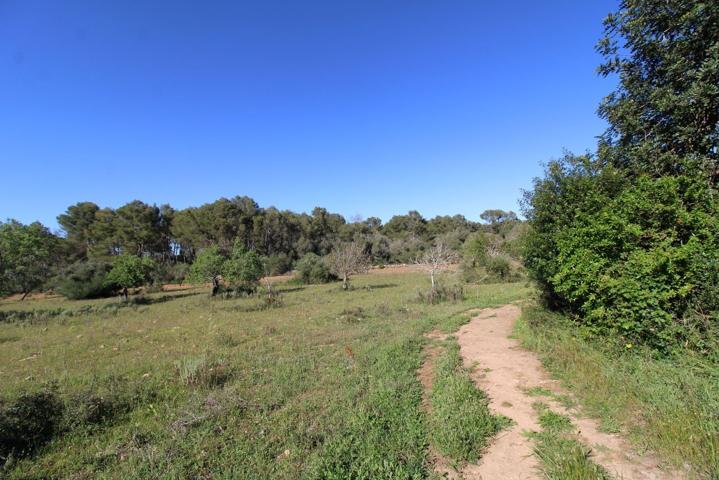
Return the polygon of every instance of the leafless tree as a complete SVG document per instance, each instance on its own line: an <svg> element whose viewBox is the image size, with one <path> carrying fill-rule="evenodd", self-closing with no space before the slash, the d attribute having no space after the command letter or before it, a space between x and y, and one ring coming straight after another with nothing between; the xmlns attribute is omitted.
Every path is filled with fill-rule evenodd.
<svg viewBox="0 0 719 480"><path fill-rule="evenodd" d="M327 263L331 273L342 279L342 288L346 291L349 287L349 282L350 276L356 274L365 273L369 270L370 262L369 257L365 254L362 245L354 243L344 243L337 246L327 257Z"/></svg>
<svg viewBox="0 0 719 480"><path fill-rule="evenodd" d="M432 286L432 290L435 290L436 284L436 275L441 272L447 269L458 261L458 257L457 253L446 246L446 244L440 241L427 251L419 258L415 262L423 271L427 272L430 276Z"/></svg>

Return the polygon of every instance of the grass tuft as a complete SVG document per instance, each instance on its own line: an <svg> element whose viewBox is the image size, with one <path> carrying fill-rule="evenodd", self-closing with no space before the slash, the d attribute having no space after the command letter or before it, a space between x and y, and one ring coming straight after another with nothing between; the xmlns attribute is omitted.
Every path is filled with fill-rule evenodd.
<svg viewBox="0 0 719 480"><path fill-rule="evenodd" d="M463 368L458 345L455 341L450 341L441 355L437 359L435 365L435 375L432 390L430 395L431 407L430 423L432 443L439 452L455 462L476 461L486 447L490 438L509 424L510 420L504 417L493 415L488 408L488 401L484 393L475 386L466 369Z"/></svg>

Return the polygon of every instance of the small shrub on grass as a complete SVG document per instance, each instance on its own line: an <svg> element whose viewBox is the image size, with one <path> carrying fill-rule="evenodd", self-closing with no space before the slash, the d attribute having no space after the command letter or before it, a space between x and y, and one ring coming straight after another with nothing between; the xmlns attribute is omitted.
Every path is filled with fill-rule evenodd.
<svg viewBox="0 0 719 480"><path fill-rule="evenodd" d="M431 403L431 412L430 419L432 443L440 453L457 462L474 461L479 458L483 449L487 446L489 439L510 423L508 419L494 415L489 411L487 398L482 391L476 388L467 371L462 367L458 344L454 341L437 360L435 367L435 377L430 397Z"/></svg>
<svg viewBox="0 0 719 480"><path fill-rule="evenodd" d="M48 442L59 432L64 410L64 405L54 388L48 388L35 392L22 394L12 402L0 402L0 464L4 463L9 456L22 457L29 455Z"/></svg>
<svg viewBox="0 0 719 480"><path fill-rule="evenodd" d="M332 274L323 258L313 253L307 253L296 263L295 268L297 273L297 277L302 283L309 284L313 284L328 283L337 279L333 274Z"/></svg>
<svg viewBox="0 0 719 480"><path fill-rule="evenodd" d="M180 381L183 385L205 388L213 388L224 385L230 376L230 372L226 363L221 360L209 361L206 356L197 356L199 357L186 358L175 362L176 370Z"/></svg>
<svg viewBox="0 0 719 480"><path fill-rule="evenodd" d="M435 288L424 291L418 291L417 298L420 303L432 304L432 305L441 303L447 301L456 303L464 300L464 290L462 285L446 285L438 284Z"/></svg>

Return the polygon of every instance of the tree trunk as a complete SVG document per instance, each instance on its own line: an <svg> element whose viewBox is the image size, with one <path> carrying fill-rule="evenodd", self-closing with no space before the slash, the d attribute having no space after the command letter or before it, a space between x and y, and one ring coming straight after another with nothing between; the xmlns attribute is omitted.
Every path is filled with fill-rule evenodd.
<svg viewBox="0 0 719 480"><path fill-rule="evenodd" d="M23 301L27 296L30 292L28 291L24 292L23 293L23 294L21 298L21 301Z"/></svg>
<svg viewBox="0 0 719 480"><path fill-rule="evenodd" d="M124 301L127 302L128 300L128 289L127 287L123 287L122 294Z"/></svg>
<svg viewBox="0 0 719 480"><path fill-rule="evenodd" d="M211 296L216 296L219 290L219 280L217 276L213 276L212 279L212 289Z"/></svg>
<svg viewBox="0 0 719 480"><path fill-rule="evenodd" d="M343 290L347 290L348 288L348 278L347 274L344 274L343 277L343 282L342 286Z"/></svg>
<svg viewBox="0 0 719 480"><path fill-rule="evenodd" d="M431 282L431 286L433 292L435 289L435 274L433 270L431 273L430 271Z"/></svg>

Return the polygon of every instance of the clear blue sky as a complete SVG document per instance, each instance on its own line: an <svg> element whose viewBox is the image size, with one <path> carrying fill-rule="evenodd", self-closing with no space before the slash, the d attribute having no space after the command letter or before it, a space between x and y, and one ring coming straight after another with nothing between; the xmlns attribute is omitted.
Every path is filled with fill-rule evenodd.
<svg viewBox="0 0 719 480"><path fill-rule="evenodd" d="M0 0L0 219L38 220L56 229L55 217L75 202L88 200L113 208L134 199L182 208L212 201L222 196L249 195L262 205L307 212L319 205L349 217L356 214L384 218L416 208L425 216L461 213L474 220L486 208L516 209L520 193L541 170L541 162L560 155L564 148L578 152L593 149L604 124L596 115L597 104L615 83L594 73L600 59L593 48L601 33L603 16L616 8L617 1L383 1L109 1Z"/></svg>

